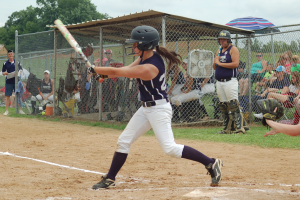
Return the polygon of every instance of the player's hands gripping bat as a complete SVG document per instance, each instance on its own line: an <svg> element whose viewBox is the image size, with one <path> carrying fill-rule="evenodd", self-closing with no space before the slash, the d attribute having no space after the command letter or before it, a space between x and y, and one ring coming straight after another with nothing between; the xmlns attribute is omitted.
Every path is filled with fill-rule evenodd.
<svg viewBox="0 0 300 200"><path fill-rule="evenodd" d="M92 66L83 52L81 48L77 42L65 26L62 22L62 21L58 19L54 21L54 23L57 27L68 42L75 51L75 52L79 54L81 58L85 61L88 69L88 72L91 73L96 74L95 70L94 69L95 66ZM95 75L96 80L100 82L101 76L106 76L104 75L97 75L99 74ZM106 77L107 79L107 76ZM103 80L102 81L103 83Z"/></svg>

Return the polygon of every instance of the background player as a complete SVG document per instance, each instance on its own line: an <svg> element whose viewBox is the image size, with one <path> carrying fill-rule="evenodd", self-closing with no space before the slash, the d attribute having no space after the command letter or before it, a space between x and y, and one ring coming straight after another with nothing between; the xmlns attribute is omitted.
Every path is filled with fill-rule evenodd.
<svg viewBox="0 0 300 200"><path fill-rule="evenodd" d="M238 82L237 78L238 74L239 58L239 52L237 48L231 44L231 40L230 31L222 30L219 34L218 38L218 42L220 45L220 50L217 51L213 66L216 71L215 73L215 77L217 81L216 86L219 99L220 100L219 107L222 113L223 119L223 129L217 134L224 134L231 133L231 122L229 114L229 110L231 112L233 120L236 126L234 133L245 133L245 130L243 126L243 117L240 112L240 108L238 98Z"/></svg>
<svg viewBox="0 0 300 200"><path fill-rule="evenodd" d="M141 136L152 128L161 147L166 154L178 158L184 158L202 163L209 172L212 178L211 186L217 186L221 180L221 168L223 164L221 160L208 157L193 148L175 143L171 125L172 109L167 97L166 91L165 72L165 66L162 56L169 65L179 65L181 61L178 54L171 52L164 48L158 46L159 42L159 36L158 32L155 28L148 26L139 26L134 28L131 34L131 39L126 40L126 43L133 43L132 47L135 54L140 57L128 66L120 68L104 67L97 67L93 66L89 68L89 72L100 74L101 77L118 77L137 78L139 83L139 87L142 105L133 116L127 126L118 139L118 147L114 155L109 172L103 176L101 181L93 186L94 189L115 187L115 177L125 162L130 149L131 144ZM156 51L153 50L156 46Z"/></svg>

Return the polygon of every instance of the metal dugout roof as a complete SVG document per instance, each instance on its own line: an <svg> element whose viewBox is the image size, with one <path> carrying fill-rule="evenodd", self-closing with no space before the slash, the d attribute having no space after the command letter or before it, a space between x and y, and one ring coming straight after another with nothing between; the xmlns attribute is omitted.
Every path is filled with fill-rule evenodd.
<svg viewBox="0 0 300 200"><path fill-rule="evenodd" d="M148 11L126 15L108 19L98 20L100 19L74 24L69 24L65 25L70 32L84 36L91 37L99 38L100 31L100 27L103 27L103 34L104 38L116 41L123 41L130 37L131 30L135 27L140 25L144 25L142 20L151 20L152 25L159 30L161 29L162 17L164 17L167 19L173 19L172 25L166 27L166 41L180 40L180 38L185 38L187 35L190 39L194 34L195 38L193 39L199 38L199 36L208 36L217 37L221 29L225 29L231 32L231 34L236 34L249 35L254 34L254 31L247 30L224 25L216 24L204 21L189 18L170 14L152 10ZM47 27L53 28L57 29L55 25L47 25ZM111 33L119 31L118 32L123 34L111 34ZM201 30L200 28L194 25L201 25ZM176 38L173 37L177 34ZM191 26L191 24L195 26Z"/></svg>

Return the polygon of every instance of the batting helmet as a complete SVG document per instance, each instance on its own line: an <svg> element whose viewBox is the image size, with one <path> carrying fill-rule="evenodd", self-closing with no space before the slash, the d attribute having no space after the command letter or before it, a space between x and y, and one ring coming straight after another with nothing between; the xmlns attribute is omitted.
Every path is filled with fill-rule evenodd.
<svg viewBox="0 0 300 200"><path fill-rule="evenodd" d="M229 31L225 30L223 30L219 33L218 38L218 42L220 46L220 44L219 39L223 38L224 39L228 39L228 43L232 43L231 39L231 35Z"/></svg>
<svg viewBox="0 0 300 200"><path fill-rule="evenodd" d="M132 30L131 34L131 38L126 40L125 43L138 43L137 48L142 51L146 51L152 49L154 49L159 44L159 40L160 40L158 31L154 28L150 26L142 25L143 26L138 26Z"/></svg>

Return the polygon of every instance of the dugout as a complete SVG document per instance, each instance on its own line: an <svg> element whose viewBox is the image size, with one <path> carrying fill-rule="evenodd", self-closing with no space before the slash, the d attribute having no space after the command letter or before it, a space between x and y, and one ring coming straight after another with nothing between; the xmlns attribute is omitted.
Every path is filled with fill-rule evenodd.
<svg viewBox="0 0 300 200"><path fill-rule="evenodd" d="M159 31L161 39L160 45L176 51L184 58L188 57L188 52L194 49L202 49L216 52L218 48L217 40L216 39L220 31L225 29L231 32L234 44L240 49L240 59L247 63L247 66L250 66L251 55L249 41L255 32L246 30L208 22L151 10L143 12L136 13L103 20L95 20L74 24L67 24L66 28L70 31L81 47L91 45L94 49L92 56L88 58L92 62L98 58L102 59L101 49L110 49L113 53L113 59L118 63L125 65L131 63L135 58L127 55L124 41L129 38L133 28L140 25L147 25L155 27ZM97 94L98 101L89 99L85 104L90 104L90 108L98 107L99 111L97 116L98 120L107 119L106 115L113 111L117 112L121 111L130 118L139 106L137 97L135 84L133 80L121 79L119 81L108 83L109 87L115 87L114 91L105 91L108 87L94 82L90 84L97 90L83 95ZM60 53L62 49L70 48L70 46L54 25L47 26L55 29L54 34L54 81L58 84L58 72L63 67L59 64L66 54ZM208 106L212 98L208 98L203 102ZM209 114L213 115L213 108L207 107ZM75 53L71 56L78 57ZM108 92L109 98L105 96ZM58 87L56 83L53 87ZM103 101L108 104L104 105Z"/></svg>

